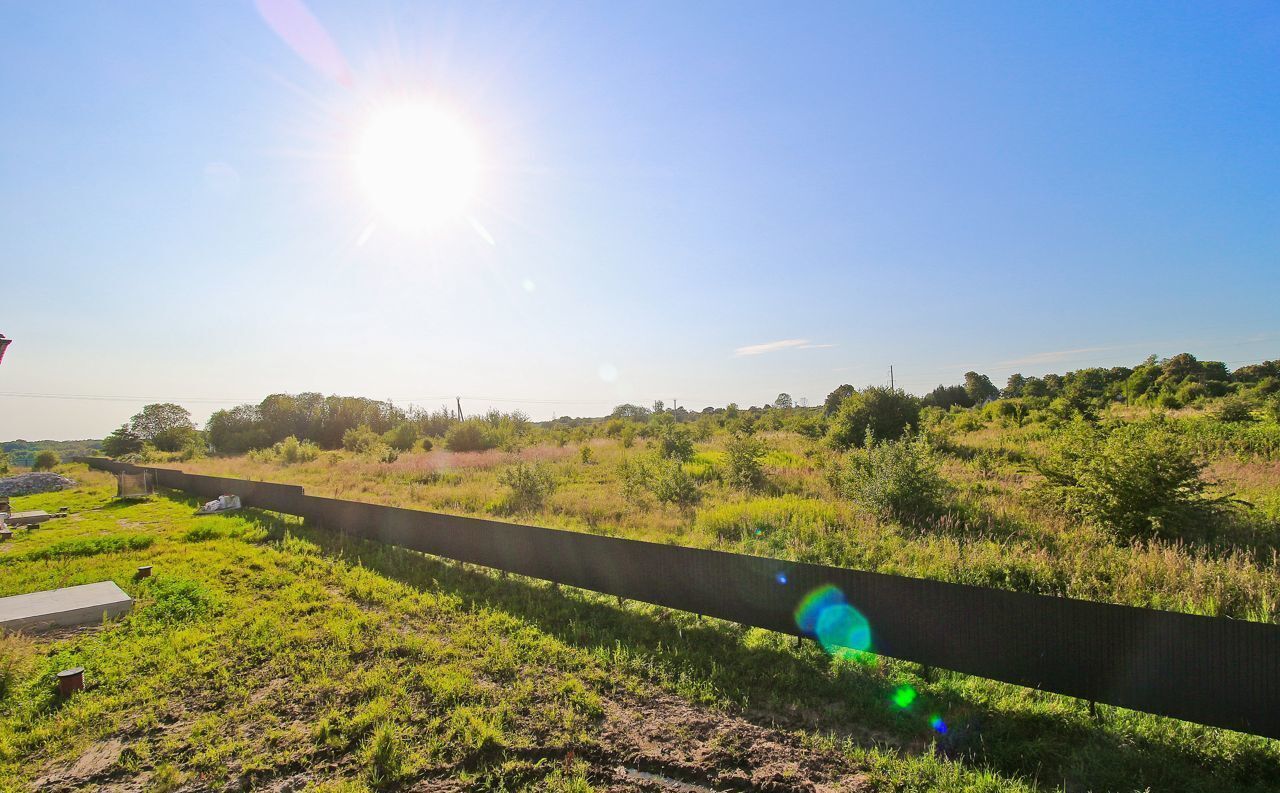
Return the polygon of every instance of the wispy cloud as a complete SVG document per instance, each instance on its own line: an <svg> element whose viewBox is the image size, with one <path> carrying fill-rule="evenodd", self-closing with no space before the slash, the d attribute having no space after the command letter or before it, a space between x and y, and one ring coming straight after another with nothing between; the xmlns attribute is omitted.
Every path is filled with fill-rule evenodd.
<svg viewBox="0 0 1280 793"><path fill-rule="evenodd" d="M1057 362L1077 356L1117 349L1116 347L1093 347L1034 353L1023 357L999 362L999 365L1027 365L1051 363Z"/></svg>
<svg viewBox="0 0 1280 793"><path fill-rule="evenodd" d="M813 343L807 339L785 339L759 344L743 346L736 349L734 353L735 357L752 356L788 349L814 349L835 347L832 343Z"/></svg>

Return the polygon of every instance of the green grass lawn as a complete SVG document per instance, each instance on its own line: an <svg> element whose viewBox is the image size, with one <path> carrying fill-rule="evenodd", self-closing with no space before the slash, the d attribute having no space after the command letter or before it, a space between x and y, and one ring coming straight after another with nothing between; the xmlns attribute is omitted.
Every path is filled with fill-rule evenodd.
<svg viewBox="0 0 1280 793"><path fill-rule="evenodd" d="M65 470L83 484L73 491L15 499L17 509L71 507L72 517L25 530L0 548L0 596L111 579L137 599L135 613L112 624L46 637L0 637L0 789L219 789L642 790L645 783L622 767L698 782L716 789L805 790L806 779L833 790L1268 790L1280 785L1280 743L1104 707L1096 721L1079 701L888 660L862 663L832 659L808 641L798 646L788 637L475 568L362 541L254 511L197 519L194 500L175 494L136 504L112 503L110 477L72 465ZM55 695L54 673L77 664L86 668L86 690L65 701ZM135 582L134 571L141 564L154 565L154 577ZM945 735L929 726L934 715L947 722Z"/></svg>

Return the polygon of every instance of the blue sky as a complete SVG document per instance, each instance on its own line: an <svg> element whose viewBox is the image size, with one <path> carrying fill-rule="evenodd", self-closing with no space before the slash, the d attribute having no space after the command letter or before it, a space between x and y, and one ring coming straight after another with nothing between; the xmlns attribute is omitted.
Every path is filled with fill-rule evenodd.
<svg viewBox="0 0 1280 793"><path fill-rule="evenodd" d="M0 14L0 329L15 341L0 368L0 394L125 397L130 400L0 396L0 438L101 437L148 401L180 400L202 421L212 409L284 390L355 394L433 405L462 394L465 408L522 408L535 417L602 414L619 401L764 404L782 390L816 402L839 383L884 383L892 363L899 384L919 393L975 367L993 377L1127 363L1186 350L1237 364L1280 355L1280 8L1273 4L1120 4L338 3L310 2L349 80L276 34L253 3L6 4ZM472 132L484 172L464 218L423 235L381 225L352 168L353 152L376 107L407 100L447 108Z"/></svg>

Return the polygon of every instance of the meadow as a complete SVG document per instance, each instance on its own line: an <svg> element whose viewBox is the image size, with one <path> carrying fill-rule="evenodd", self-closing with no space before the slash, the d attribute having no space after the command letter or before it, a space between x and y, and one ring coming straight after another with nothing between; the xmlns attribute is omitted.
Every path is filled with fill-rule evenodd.
<svg viewBox="0 0 1280 793"><path fill-rule="evenodd" d="M0 771L14 789L143 784L155 788L678 790L677 781L716 790L1216 791L1280 789L1280 742L1105 706L886 658L862 663L825 654L819 644L360 541L289 518L251 511L196 519L192 500L172 493L136 506L110 502L110 478L77 465L60 467L83 484L74 492L23 498L18 508L72 505L74 515L0 545L0 594L111 578L140 597L137 612L115 625L48 639L5 636L0 698ZM1052 400L1033 394L947 405L885 389L837 391L824 407L727 408L694 413L622 407L610 418L536 424L498 412L461 422L442 415L404 417L377 403L328 398L351 426L296 434L297 420L282 396L210 422L209 439L257 438L248 453L212 455L173 436L171 453L133 443L124 458L202 473L301 484L311 494L1055 595L1275 623L1280 614L1280 423L1263 386L1206 391L1178 381L1146 397L1074 399L1070 380ZM64 703L52 695L52 674L75 663L90 669L90 689ZM155 564L155 579L131 580L139 564ZM127 425L107 445L131 439Z"/></svg>
<svg viewBox="0 0 1280 793"><path fill-rule="evenodd" d="M722 790L1269 790L1280 773L1278 743L1102 706L1094 717L1083 702L885 659L870 665L837 659L780 635L514 577L346 537L258 511L195 518L193 501L173 494L137 504L113 502L111 477L76 466L61 467L82 484L73 491L21 498L21 508L71 507L73 517L19 533L0 553L0 595L111 578L139 600L134 613L116 623L43 637L4 636L0 681L0 788L8 790L138 789L493 790L642 790L658 781L683 780ZM87 689L65 701L56 696L53 675L74 664L86 667ZM940 735L927 723L931 714L944 714L951 729ZM155 576L135 581L134 569L153 564ZM904 686L916 694L902 707Z"/></svg>

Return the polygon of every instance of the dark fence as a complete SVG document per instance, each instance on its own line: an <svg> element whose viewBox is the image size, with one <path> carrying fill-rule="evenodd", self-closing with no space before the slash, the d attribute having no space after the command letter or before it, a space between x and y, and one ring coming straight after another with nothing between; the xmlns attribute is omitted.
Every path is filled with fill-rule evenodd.
<svg viewBox="0 0 1280 793"><path fill-rule="evenodd" d="M492 521L304 495L302 487L189 474L170 469L149 468L162 486L213 498L222 493L236 493L245 505L294 515L365 538L523 575L795 635L813 635L815 626L796 611L808 595L841 599L867 620L871 652L1117 706L1280 739L1280 626L1023 593ZM81 458L95 469L135 472L139 467L99 458ZM846 625L845 635L864 635Z"/></svg>

